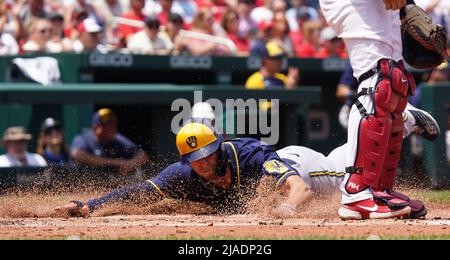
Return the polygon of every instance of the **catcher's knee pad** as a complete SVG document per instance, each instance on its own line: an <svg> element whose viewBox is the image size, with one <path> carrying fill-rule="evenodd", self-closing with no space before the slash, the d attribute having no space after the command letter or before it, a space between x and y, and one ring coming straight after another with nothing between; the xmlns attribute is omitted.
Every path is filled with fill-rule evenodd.
<svg viewBox="0 0 450 260"><path fill-rule="evenodd" d="M374 189L381 190L392 189L395 183L397 168L401 153L403 141L403 136L404 126L403 117L399 114L393 114L391 134L390 133L387 152L382 171L382 174L380 179L380 183L379 187L375 186Z"/></svg>
<svg viewBox="0 0 450 260"><path fill-rule="evenodd" d="M360 124L358 141L357 156L355 166L347 168L347 172L352 174L345 186L346 190L349 194L357 193L369 187L378 187L388 148L389 138L392 128L392 120L389 114L378 113L378 116L370 115L362 119Z"/></svg>
<svg viewBox="0 0 450 260"><path fill-rule="evenodd" d="M378 70L380 77L377 85L375 91L375 104L376 108L381 109L387 112L392 113L402 113L406 108L409 89L409 80L403 69L400 67L403 65L398 65L395 61L391 60L384 59L379 62Z"/></svg>
<svg viewBox="0 0 450 260"><path fill-rule="evenodd" d="M406 69L403 61L399 61L398 64L399 68L403 71L406 76L408 80L408 91L410 96L414 96L415 95L416 87L416 83L414 78L411 72L407 71Z"/></svg>

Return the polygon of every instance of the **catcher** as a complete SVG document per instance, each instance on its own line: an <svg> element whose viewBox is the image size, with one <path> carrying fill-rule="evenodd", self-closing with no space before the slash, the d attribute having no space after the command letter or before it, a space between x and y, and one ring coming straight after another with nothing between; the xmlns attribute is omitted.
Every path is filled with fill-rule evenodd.
<svg viewBox="0 0 450 260"><path fill-rule="evenodd" d="M415 93L415 83L411 74L406 71L403 59L411 66L422 69L435 67L442 63L445 58L447 41L444 29L440 26L433 23L430 17L411 0L320 0L320 6L328 23L345 42L354 74L359 83L357 98L350 114L348 130L348 153L346 166L346 175L342 185L342 204L338 215L343 219L373 219L402 217L411 213L410 198L399 195L393 191L402 144L402 134L404 130L403 116L409 96Z"/></svg>

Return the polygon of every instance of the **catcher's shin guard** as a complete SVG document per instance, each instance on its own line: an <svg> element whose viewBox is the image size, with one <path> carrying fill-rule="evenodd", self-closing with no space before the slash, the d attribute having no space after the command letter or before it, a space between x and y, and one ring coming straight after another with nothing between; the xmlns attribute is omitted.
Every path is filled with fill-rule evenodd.
<svg viewBox="0 0 450 260"><path fill-rule="evenodd" d="M401 114L393 114L391 134L389 138L388 148L387 153L383 167L382 171L382 175L380 179L380 186L378 190L393 189L395 182L398 163L399 162L402 148L403 140L404 123Z"/></svg>
<svg viewBox="0 0 450 260"><path fill-rule="evenodd" d="M383 167L388 147L388 137L391 131L392 125L392 119L387 115L380 116L380 113L379 116L370 115L362 119L360 124L358 146L358 152L355 167L350 167L346 170L352 174L347 183L346 184L346 189L349 194L354 194L373 186L380 182L379 180Z"/></svg>
<svg viewBox="0 0 450 260"><path fill-rule="evenodd" d="M369 187L375 190L380 190L383 185L391 186L395 177L395 169L401 148L401 142L403 127L402 117L397 117L397 115L401 115L406 107L408 93L409 79L397 63L391 60L384 59L379 61L378 67L379 79L377 84L374 90L364 90L359 96L370 94L374 99L375 110L374 114L367 114L359 101L356 103L363 117L360 124L358 146L356 161L355 166L347 168L347 172L352 174L345 186L346 190L349 194L357 193ZM384 175L394 164L395 166L392 173ZM401 121L401 127L398 125Z"/></svg>
<svg viewBox="0 0 450 260"><path fill-rule="evenodd" d="M391 134L389 139L388 150L382 172L382 175L380 179L380 190L392 190L395 183L396 175L396 170L400 159L403 142L403 138L404 124L402 114L405 109L404 105L408 100L408 96L402 96L398 106L395 111L392 115L392 127ZM407 90L409 95L415 95L416 86L415 81L411 73L406 70L403 62L401 61L397 63L399 68L404 74L408 82ZM401 91L404 89L400 89Z"/></svg>

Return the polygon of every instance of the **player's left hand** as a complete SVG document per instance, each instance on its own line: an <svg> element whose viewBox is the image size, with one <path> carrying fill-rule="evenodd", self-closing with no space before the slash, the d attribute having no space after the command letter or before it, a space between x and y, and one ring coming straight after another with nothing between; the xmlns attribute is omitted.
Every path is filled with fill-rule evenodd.
<svg viewBox="0 0 450 260"><path fill-rule="evenodd" d="M385 5L386 10L398 10L402 8L402 7L406 5L406 0L383 0Z"/></svg>
<svg viewBox="0 0 450 260"><path fill-rule="evenodd" d="M272 215L273 215L278 218L293 218L297 216L298 214L298 213L294 206L291 205L287 203L284 203L280 205L272 211Z"/></svg>

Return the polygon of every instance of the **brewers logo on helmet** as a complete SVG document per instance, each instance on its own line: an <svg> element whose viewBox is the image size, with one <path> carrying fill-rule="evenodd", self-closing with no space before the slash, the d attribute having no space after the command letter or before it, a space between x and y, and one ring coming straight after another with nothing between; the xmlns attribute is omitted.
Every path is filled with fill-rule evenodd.
<svg viewBox="0 0 450 260"><path fill-rule="evenodd" d="M216 133L214 129L209 123L204 120L194 121L188 123L181 129L177 135L176 139L176 143L181 159L182 163L187 164L197 161L209 156L218 150L223 141L223 137L219 134Z"/></svg>

